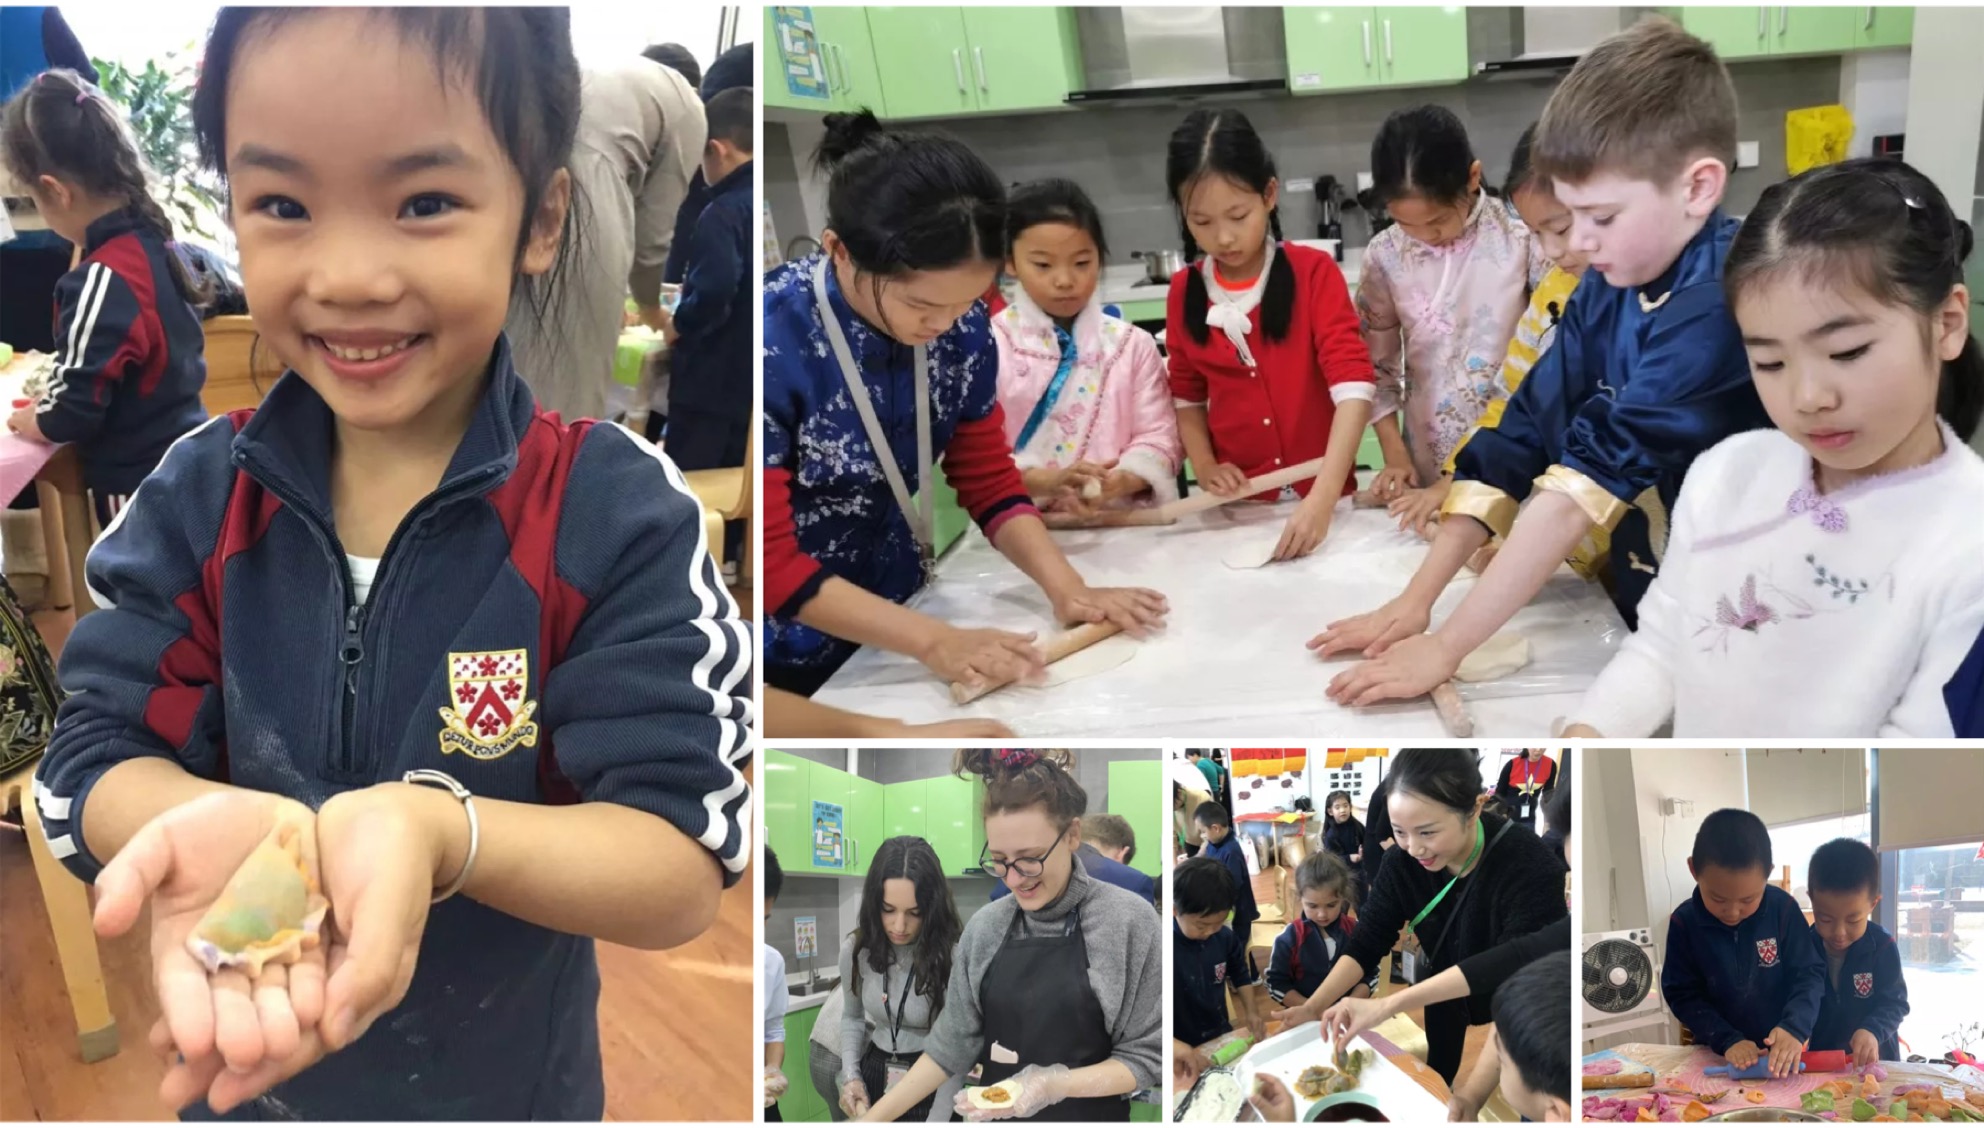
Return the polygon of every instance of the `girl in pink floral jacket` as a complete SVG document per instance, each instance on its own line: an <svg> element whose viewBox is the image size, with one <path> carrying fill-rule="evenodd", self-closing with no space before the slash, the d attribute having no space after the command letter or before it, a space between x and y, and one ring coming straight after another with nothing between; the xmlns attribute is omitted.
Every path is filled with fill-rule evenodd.
<svg viewBox="0 0 1984 1128"><path fill-rule="evenodd" d="M1009 271L1018 278L1022 291L992 322L999 353L998 391L1010 440L1029 493L1045 508L1073 511L1128 504L1159 504L1177 498L1176 477L1183 454L1164 363L1150 334L1121 319L1106 315L1094 298L1106 249L1098 212L1083 190L1068 180L1045 180L1018 187L1009 198Z"/></svg>

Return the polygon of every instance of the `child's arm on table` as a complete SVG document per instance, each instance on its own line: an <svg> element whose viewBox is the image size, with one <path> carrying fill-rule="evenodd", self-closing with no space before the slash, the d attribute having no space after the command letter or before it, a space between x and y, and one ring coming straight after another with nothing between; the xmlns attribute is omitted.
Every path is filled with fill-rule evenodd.
<svg viewBox="0 0 1984 1128"><path fill-rule="evenodd" d="M1784 1077L1795 1071L1800 1054L1816 1025L1825 990L1827 967L1821 945L1811 932L1802 912L1793 901L1786 903L1780 924L1781 934L1794 940L1779 947L1789 949L1784 955L1794 982L1775 1027L1767 1037L1773 1076Z"/></svg>
<svg viewBox="0 0 1984 1128"><path fill-rule="evenodd" d="M1409 487L1417 484L1411 459L1401 432L1400 413L1403 397L1404 332L1382 257L1367 255L1361 270L1355 305L1362 341L1368 351L1374 376L1375 391L1371 416L1383 453L1384 465L1373 480L1371 488L1380 499L1389 502Z"/></svg>

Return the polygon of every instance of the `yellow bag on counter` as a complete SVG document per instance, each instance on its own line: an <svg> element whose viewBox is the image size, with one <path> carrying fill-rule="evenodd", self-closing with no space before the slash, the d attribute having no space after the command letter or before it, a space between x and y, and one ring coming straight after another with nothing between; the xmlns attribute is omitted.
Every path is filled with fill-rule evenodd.
<svg viewBox="0 0 1984 1128"><path fill-rule="evenodd" d="M1855 130L1851 113L1843 105L1827 105L1789 111L1786 118L1786 151L1788 172L1794 176L1815 167L1840 162L1846 158L1848 146Z"/></svg>

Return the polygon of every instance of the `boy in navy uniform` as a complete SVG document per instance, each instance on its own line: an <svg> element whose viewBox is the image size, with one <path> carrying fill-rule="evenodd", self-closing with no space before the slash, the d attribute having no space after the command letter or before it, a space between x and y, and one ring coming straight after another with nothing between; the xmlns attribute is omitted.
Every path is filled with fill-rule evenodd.
<svg viewBox="0 0 1984 1128"><path fill-rule="evenodd" d="M1265 1037L1265 1024L1258 998L1260 991L1247 960L1245 943L1225 921L1236 904L1233 878L1219 861L1201 857L1181 862L1174 875L1174 971L1174 1037L1195 1049L1233 1030L1225 1001L1229 991L1236 999L1257 1042Z"/></svg>
<svg viewBox="0 0 1984 1128"><path fill-rule="evenodd" d="M1200 804L1192 816L1204 843L1198 857L1219 860L1232 876L1235 884L1232 929L1244 944L1250 936L1253 923L1260 916L1245 859L1232 832L1231 818L1226 808L1215 800Z"/></svg>
<svg viewBox="0 0 1984 1128"><path fill-rule="evenodd" d="M1900 1061L1898 1028L1910 1007L1895 939L1871 918L1879 902L1879 862L1874 852L1861 842L1841 837L1817 848L1809 862L1808 885L1814 913L1811 930L1825 964L1826 978L1810 1049L1851 1051L1856 1070L1878 1060Z"/></svg>
<svg viewBox="0 0 1984 1128"><path fill-rule="evenodd" d="M1725 808L1710 814L1699 828L1688 864L1697 884L1694 895L1672 913L1667 934L1667 957L1660 982L1671 1012L1691 1029L1695 1041L1716 1051L1741 1070L1749 1067L1767 1052L1772 1077L1793 1073L1816 1021L1825 978L1825 963L1794 897L1766 882L1772 865L1771 845L1765 825L1753 813Z"/></svg>

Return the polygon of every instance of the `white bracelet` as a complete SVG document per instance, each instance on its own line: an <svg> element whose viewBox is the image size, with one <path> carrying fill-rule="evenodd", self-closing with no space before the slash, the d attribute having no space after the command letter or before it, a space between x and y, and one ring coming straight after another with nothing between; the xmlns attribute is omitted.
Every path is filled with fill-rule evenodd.
<svg viewBox="0 0 1984 1128"><path fill-rule="evenodd" d="M479 852L479 820L472 793L451 776L438 770L419 769L406 772L402 781L409 784L438 786L448 791L462 802L468 818L470 837L465 861L454 881L433 897L432 902L437 904L455 895L465 886L474 868Z"/></svg>

